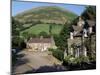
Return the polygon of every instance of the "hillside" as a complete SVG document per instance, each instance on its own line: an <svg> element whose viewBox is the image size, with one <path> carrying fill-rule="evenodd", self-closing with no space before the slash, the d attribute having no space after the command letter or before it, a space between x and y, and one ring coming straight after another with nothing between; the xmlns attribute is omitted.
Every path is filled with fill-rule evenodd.
<svg viewBox="0 0 100 75"><path fill-rule="evenodd" d="M36 25L31 27L27 29L22 31L20 34L23 36L24 31L25 32L28 32L29 34L33 34L37 35L41 32L45 32L49 35L50 34L49 31L49 26L52 24L36 24ZM52 25L52 31L50 31L54 34L59 34L61 30L63 27L62 25Z"/></svg>
<svg viewBox="0 0 100 75"><path fill-rule="evenodd" d="M39 7L33 8L31 9L18 14L15 16L13 17L23 23L30 23L35 22L50 23L61 24L65 24L65 22L69 21L77 17L77 15L67 10L66 10L63 8L56 6L41 6L43 7Z"/></svg>

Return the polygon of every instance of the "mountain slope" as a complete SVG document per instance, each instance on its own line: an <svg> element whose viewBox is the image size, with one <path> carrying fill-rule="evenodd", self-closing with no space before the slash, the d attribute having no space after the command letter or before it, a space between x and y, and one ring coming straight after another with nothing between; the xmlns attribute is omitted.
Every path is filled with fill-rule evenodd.
<svg viewBox="0 0 100 75"><path fill-rule="evenodd" d="M69 21L77 17L77 15L67 10L66 10L63 8L56 6L41 6L43 7L39 7L28 10L18 14L14 17L16 19L23 23L27 23L38 22L38 21L44 23L50 23L61 24L65 24L65 22Z"/></svg>

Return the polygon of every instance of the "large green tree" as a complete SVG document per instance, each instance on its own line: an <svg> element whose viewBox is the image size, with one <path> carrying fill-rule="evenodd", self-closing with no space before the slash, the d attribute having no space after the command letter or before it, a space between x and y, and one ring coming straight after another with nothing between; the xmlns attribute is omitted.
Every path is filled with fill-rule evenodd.
<svg viewBox="0 0 100 75"><path fill-rule="evenodd" d="M82 14L81 16L85 19L97 20L96 19L96 7L94 6L87 6L85 10Z"/></svg>
<svg viewBox="0 0 100 75"><path fill-rule="evenodd" d="M70 24L66 22L63 28L60 33L60 35L56 37L57 46L62 50L65 51L63 50L67 50L67 40L69 37L70 28Z"/></svg>
<svg viewBox="0 0 100 75"><path fill-rule="evenodd" d="M21 47L21 43L24 41L22 37L20 35L20 29L21 23L18 21L13 17L12 18L12 48L20 48Z"/></svg>
<svg viewBox="0 0 100 75"><path fill-rule="evenodd" d="M12 36L19 36L20 28L21 23L18 21L13 18L15 17L12 17Z"/></svg>

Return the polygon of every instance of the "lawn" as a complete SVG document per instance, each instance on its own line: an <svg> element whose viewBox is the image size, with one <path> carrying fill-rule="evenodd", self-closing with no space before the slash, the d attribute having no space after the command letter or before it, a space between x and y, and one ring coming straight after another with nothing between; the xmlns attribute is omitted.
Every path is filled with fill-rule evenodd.
<svg viewBox="0 0 100 75"><path fill-rule="evenodd" d="M37 35L41 32L43 31L47 33L48 35L49 33L49 25L51 24L37 24L35 25L30 28L20 32L22 33L20 34L23 34L23 32L27 32L31 34L36 34ZM51 29L52 34L59 34L63 26L64 25L52 25L52 31Z"/></svg>

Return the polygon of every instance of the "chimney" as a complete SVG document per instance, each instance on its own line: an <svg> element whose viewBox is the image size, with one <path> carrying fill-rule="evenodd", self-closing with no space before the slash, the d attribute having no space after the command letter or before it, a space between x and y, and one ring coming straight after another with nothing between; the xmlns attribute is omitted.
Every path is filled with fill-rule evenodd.
<svg viewBox="0 0 100 75"><path fill-rule="evenodd" d="M79 20L77 23L78 26L83 26L85 23L81 16L80 15Z"/></svg>

